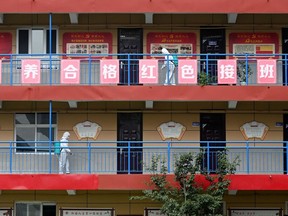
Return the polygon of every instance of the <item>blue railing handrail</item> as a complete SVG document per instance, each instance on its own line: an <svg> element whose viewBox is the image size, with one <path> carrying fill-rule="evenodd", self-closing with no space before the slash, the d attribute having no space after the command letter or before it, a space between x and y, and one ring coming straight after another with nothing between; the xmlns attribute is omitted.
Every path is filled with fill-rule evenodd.
<svg viewBox="0 0 288 216"><path fill-rule="evenodd" d="M247 174L264 173L269 174L273 173L282 174L287 174L288 168L287 164L288 154L287 141L266 141L243 140L239 141L217 141L213 142L201 141L138 141L134 142L114 141L69 141L69 147L73 153L70 163L72 173L115 173L144 173L148 172L144 165L150 163L153 155L159 155L166 162L168 173L173 173L174 168L175 156L187 152L199 153L201 149L204 150L206 156L203 164L209 172L213 172L217 167L217 160L215 159L218 151L225 150L229 159L232 160L239 156L240 163L236 173L243 174ZM56 141L50 141L29 142L32 146L22 146L25 142L18 142L12 141L8 142L0 141L0 173L58 173L58 155L54 154L54 146L37 146L37 144L46 144L53 143ZM223 146L217 146L217 143L226 145ZM142 146L138 146L141 142Z"/></svg>

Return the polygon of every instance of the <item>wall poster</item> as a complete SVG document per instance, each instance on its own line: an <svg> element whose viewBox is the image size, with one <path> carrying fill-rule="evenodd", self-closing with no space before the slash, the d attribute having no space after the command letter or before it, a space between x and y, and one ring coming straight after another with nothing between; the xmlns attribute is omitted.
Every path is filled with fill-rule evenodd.
<svg viewBox="0 0 288 216"><path fill-rule="evenodd" d="M196 35L193 33L172 33L158 32L156 33L152 32L147 34L147 53L154 54L162 54L161 49L164 48L168 49L169 52L172 53L187 55L192 55L190 54L196 53Z"/></svg>
<svg viewBox="0 0 288 216"><path fill-rule="evenodd" d="M160 209L148 208L146 208L144 212L144 216L167 216L164 214L162 214Z"/></svg>
<svg viewBox="0 0 288 216"><path fill-rule="evenodd" d="M266 58L270 55L274 58L278 58L278 56L273 57L273 54L275 54L279 53L279 39L278 34L274 33L231 33L229 36L229 52L235 54L243 55L248 54L258 54L262 55L262 58ZM237 57L237 58L241 57L241 58L245 57L237 56L231 56L231 58ZM255 57L255 56L252 58L261 58L261 56Z"/></svg>
<svg viewBox="0 0 288 216"><path fill-rule="evenodd" d="M87 216L114 216L114 209L94 209L84 208L82 209L60 209L60 216L80 216L84 215Z"/></svg>
<svg viewBox="0 0 288 216"><path fill-rule="evenodd" d="M281 216L282 214L282 209L229 209L229 216Z"/></svg>
<svg viewBox="0 0 288 216"><path fill-rule="evenodd" d="M63 53L77 55L78 53L80 57L82 54L101 55L100 58L102 58L103 54L107 54L112 53L112 35L111 33L89 32L74 32L68 33L68 32L63 34Z"/></svg>
<svg viewBox="0 0 288 216"><path fill-rule="evenodd" d="M2 208L0 210L0 216L12 216L12 211L13 213L12 209L6 208L8 209Z"/></svg>
<svg viewBox="0 0 288 216"><path fill-rule="evenodd" d="M12 34L7 32L0 32L0 54L11 54L12 52ZM10 58L10 56L0 56L1 60L3 58Z"/></svg>

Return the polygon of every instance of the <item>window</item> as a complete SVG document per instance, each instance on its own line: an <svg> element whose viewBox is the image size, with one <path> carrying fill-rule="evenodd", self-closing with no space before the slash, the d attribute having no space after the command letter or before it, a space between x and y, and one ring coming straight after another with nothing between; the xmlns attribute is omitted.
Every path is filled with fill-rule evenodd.
<svg viewBox="0 0 288 216"><path fill-rule="evenodd" d="M56 207L55 203L46 203L32 202L28 203L22 202L24 203L21 202L17 203L16 204L16 208L15 206L16 212L16 216L48 216L46 215L52 216L56 216Z"/></svg>
<svg viewBox="0 0 288 216"><path fill-rule="evenodd" d="M39 152L49 152L49 113L15 113L15 121L16 147L16 152ZM51 130L51 140L54 141L56 129L57 124L56 113L52 113L51 124L52 125Z"/></svg>
<svg viewBox="0 0 288 216"><path fill-rule="evenodd" d="M39 28L34 28L30 29L18 29L18 54L49 54L50 52L50 33L49 29ZM53 29L52 28L51 35L51 41L52 46L51 53L56 53L57 49L57 30Z"/></svg>

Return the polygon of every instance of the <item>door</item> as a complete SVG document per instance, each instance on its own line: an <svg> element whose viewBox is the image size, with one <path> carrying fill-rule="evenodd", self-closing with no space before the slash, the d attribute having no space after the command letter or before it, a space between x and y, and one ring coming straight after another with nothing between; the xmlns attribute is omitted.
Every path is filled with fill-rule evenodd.
<svg viewBox="0 0 288 216"><path fill-rule="evenodd" d="M139 84L139 59L143 59L143 30L138 28L120 28L122 29L118 29L118 58L120 62L120 84L124 85L131 84L131 85L135 85ZM128 54L133 54L131 55L126 55ZM130 59L132 61L127 61Z"/></svg>
<svg viewBox="0 0 288 216"><path fill-rule="evenodd" d="M205 148L205 154L203 164L204 162L203 167L213 173L216 170L217 166L217 153L218 151L222 151L226 145L225 140L226 142L226 133L225 118L225 114L205 113L201 114L200 115L200 138L201 142L200 146ZM207 149L208 145L210 146L209 150Z"/></svg>
<svg viewBox="0 0 288 216"><path fill-rule="evenodd" d="M47 204L43 204L43 216L56 216L56 205Z"/></svg>
<svg viewBox="0 0 288 216"><path fill-rule="evenodd" d="M284 54L288 54L288 28L283 28L282 31L282 53ZM288 55L286 61L287 62L283 62L282 72L283 76L283 83L284 85L288 85L288 77L286 71L288 71ZM283 57L284 59L284 56Z"/></svg>
<svg viewBox="0 0 288 216"><path fill-rule="evenodd" d="M283 163L284 170L284 174L287 174L287 168L288 170L287 162L288 164L287 157L288 157L287 153L288 153L286 149L288 140L288 114L284 114L283 117L283 142L284 140L283 145L283 159L284 165Z"/></svg>
<svg viewBox="0 0 288 216"><path fill-rule="evenodd" d="M210 29L206 28L208 29L201 29L200 32L200 38L201 42L200 46L201 54L224 54L226 53L225 40L225 29L220 28L218 29ZM208 68L208 74L212 76L214 82L216 82L217 78L217 59L224 59L227 57L224 55L213 55L208 57L208 62L207 60L207 56L205 55L201 55L200 70L201 71L206 72Z"/></svg>
<svg viewBox="0 0 288 216"><path fill-rule="evenodd" d="M117 145L117 174L123 174L127 173L142 174L143 166L142 162L143 158L142 143L142 113L118 113L118 118L117 122L118 128L118 136L117 140L119 141Z"/></svg>

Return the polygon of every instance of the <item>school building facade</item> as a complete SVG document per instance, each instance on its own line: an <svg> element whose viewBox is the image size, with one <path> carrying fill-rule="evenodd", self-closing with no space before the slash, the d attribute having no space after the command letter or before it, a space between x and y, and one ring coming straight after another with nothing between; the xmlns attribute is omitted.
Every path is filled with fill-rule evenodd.
<svg viewBox="0 0 288 216"><path fill-rule="evenodd" d="M287 14L288 2L281 0L244 0L240 1L218 0L121 0L100 1L52 0L10 0L1 5L0 14L0 176L0 215L15 215L56 216L60 215L147 216L161 215L159 211L160 203L130 200L131 196L140 194L150 177L144 164L149 164L153 155L158 154L167 159L168 172L173 176L174 156L189 151L197 153L202 148L206 149L205 167L212 172L217 168L216 151L226 148L231 159L239 156L240 164L223 201L223 208L216 214L229 215L288 215L288 144L288 79L288 41ZM54 145L67 130L70 134L69 146L74 155L69 156L70 174L58 174L58 156L54 151ZM174 72L176 85L163 85L168 74L168 68L161 69L165 57L160 50L164 47L179 58Z"/></svg>

